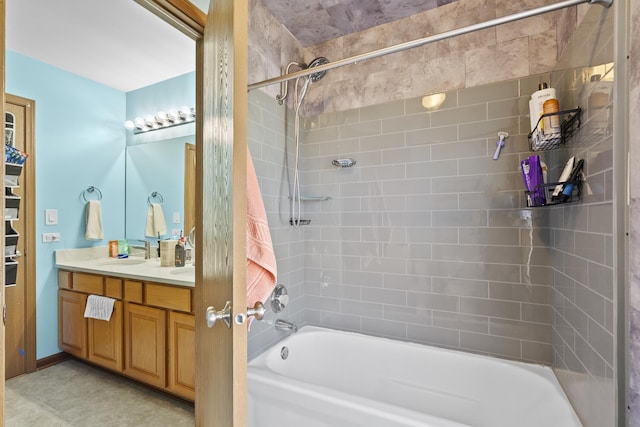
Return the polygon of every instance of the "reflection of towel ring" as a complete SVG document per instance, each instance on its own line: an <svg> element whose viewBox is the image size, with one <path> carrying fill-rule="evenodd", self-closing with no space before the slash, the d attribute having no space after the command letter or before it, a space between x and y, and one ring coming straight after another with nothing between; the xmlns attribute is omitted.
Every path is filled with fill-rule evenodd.
<svg viewBox="0 0 640 427"><path fill-rule="evenodd" d="M96 187L92 186L88 186L81 194L81 196L84 201L84 202L88 202L91 199L86 196L89 194L96 193L97 198L94 200L98 200L98 201L102 200L102 194L100 190Z"/></svg>
<svg viewBox="0 0 640 427"><path fill-rule="evenodd" d="M156 202L160 204L163 204L164 200L162 195L158 192L155 191L151 193L150 194L147 199L149 207L152 203Z"/></svg>

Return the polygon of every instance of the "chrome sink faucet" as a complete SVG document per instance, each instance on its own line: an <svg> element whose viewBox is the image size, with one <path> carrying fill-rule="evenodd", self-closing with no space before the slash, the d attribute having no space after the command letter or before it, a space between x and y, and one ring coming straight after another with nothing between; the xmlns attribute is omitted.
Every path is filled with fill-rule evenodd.
<svg viewBox="0 0 640 427"><path fill-rule="evenodd" d="M138 249L143 249L144 251L144 258L148 260L149 259L151 258L150 246L150 242L146 240L137 239L132 241L143 242L144 244L143 246L131 245L130 246L131 248Z"/></svg>
<svg viewBox="0 0 640 427"><path fill-rule="evenodd" d="M298 327L297 326L294 322L289 322L281 319L277 319L275 322L275 327L277 330L286 331L292 331L293 333L297 332Z"/></svg>

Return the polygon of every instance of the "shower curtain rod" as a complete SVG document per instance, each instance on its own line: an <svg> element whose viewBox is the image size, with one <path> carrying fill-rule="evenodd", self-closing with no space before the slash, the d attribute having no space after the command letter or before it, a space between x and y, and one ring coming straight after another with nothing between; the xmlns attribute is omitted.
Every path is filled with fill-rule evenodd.
<svg viewBox="0 0 640 427"><path fill-rule="evenodd" d="M614 0L566 0L559 3L545 6L475 24L434 35L380 49L310 68L283 75L248 85L248 91L259 88L320 72L333 69L398 52L454 37L522 19L543 14L573 6L585 3L595 4L599 4L605 7L610 7Z"/></svg>

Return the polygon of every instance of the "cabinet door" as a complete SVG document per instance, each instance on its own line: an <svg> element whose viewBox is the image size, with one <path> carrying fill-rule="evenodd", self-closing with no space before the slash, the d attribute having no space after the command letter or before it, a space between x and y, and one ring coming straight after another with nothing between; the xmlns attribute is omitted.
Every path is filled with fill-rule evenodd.
<svg viewBox="0 0 640 427"><path fill-rule="evenodd" d="M121 372L123 369L123 347L122 343L123 339L122 335L123 327L123 306L121 301L115 301L113 312L109 321L88 318L88 359L92 362L107 368Z"/></svg>
<svg viewBox="0 0 640 427"><path fill-rule="evenodd" d="M124 373L131 377L159 387L166 387L166 367L165 363L166 341L166 310L125 302L124 336L125 340L125 364Z"/></svg>
<svg viewBox="0 0 640 427"><path fill-rule="evenodd" d="M175 312L169 312L168 341L168 389L172 392L183 397L191 400L195 400L195 319L194 315Z"/></svg>
<svg viewBox="0 0 640 427"><path fill-rule="evenodd" d="M63 351L81 358L87 358L87 322L84 316L87 296L88 295L59 289L58 291L59 297L58 305L59 317L59 334L58 336L59 346Z"/></svg>

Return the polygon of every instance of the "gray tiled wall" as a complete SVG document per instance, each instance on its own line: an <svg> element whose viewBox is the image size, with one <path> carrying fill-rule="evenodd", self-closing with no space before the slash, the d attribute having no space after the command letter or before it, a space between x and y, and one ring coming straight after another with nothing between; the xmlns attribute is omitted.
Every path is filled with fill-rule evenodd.
<svg viewBox="0 0 640 427"><path fill-rule="evenodd" d="M636 167L629 170L631 204L629 213L631 220L629 251L629 291L628 309L629 323L629 351L628 358L629 362L629 425L634 426L640 425L640 220L640 173ZM629 32L631 36L630 47L630 56L633 60L629 63L629 107L629 134L630 165L638 165L640 161L640 129L637 125L640 121L640 61L636 60L640 57L640 3L636 1L629 1L630 11L628 21L631 27Z"/></svg>
<svg viewBox="0 0 640 427"><path fill-rule="evenodd" d="M288 204L289 188L286 180L288 165L292 164L287 149L291 143L292 129L285 129L285 123L292 122L284 116L290 111L276 102L273 96L260 91L252 91L249 96L249 120L248 139L249 147L256 171L264 203L278 265L278 282L286 285L290 298L290 303L283 313L275 314L269 308L264 321L252 323L248 343L248 356L253 357L283 338L284 334L272 327L275 319L280 318L302 323L304 268L304 249L303 230L289 227Z"/></svg>
<svg viewBox="0 0 640 427"><path fill-rule="evenodd" d="M328 201L304 202L304 215L312 224L304 227L306 247L304 297L304 322L522 360L551 363L551 299L552 261L548 246L550 239L548 210L525 209L518 161L528 155L528 98L539 82L550 80L546 74L478 87L449 91L445 102L438 111L427 112L420 97L306 119L303 140L303 192L310 196L330 196ZM498 131L507 131L511 135L498 161L492 160ZM354 168L335 168L330 160L350 156L358 162Z"/></svg>
<svg viewBox="0 0 640 427"><path fill-rule="evenodd" d="M455 40L429 49L428 69L441 70L426 78L424 64L413 64L410 70L386 68L398 84L382 84L384 74L375 73L376 61L362 68L331 72L322 84L344 82L336 94L314 84L308 92L309 111L334 111L349 106L375 105L316 116L306 120L302 146L304 195L331 197L326 201L304 201L303 214L312 224L298 229L289 226L289 183L294 145L291 112L272 101L276 88L251 92L249 142L267 209L278 261L280 283L286 283L293 298L288 310L280 315L269 314L266 322L253 324L249 340L250 358L283 337L271 326L276 317L488 354L552 364L564 388L586 426L612 425L615 414L615 305L613 234L611 106L597 110L588 107L592 87L586 83L592 74L613 77L613 66L591 67L612 62L612 16L601 7L582 5L540 20L500 27L493 42L480 34L456 45ZM527 147L528 118L527 99L541 81L550 81L560 90L562 106L585 106L583 127L568 149L542 153L554 177L571 154L585 158L589 193L579 205L525 210L518 161L530 154ZM523 27L530 46L547 46L528 53L530 70L520 70L516 76L552 70L556 45L543 40L557 37L557 46L564 49L555 73L509 80L486 66L488 55L480 54L485 84L477 82L455 68L462 62L448 55L462 49L490 50L497 44L517 41ZM265 13L253 12L252 82L278 73L278 65L301 57L301 48ZM421 105L421 98L401 99L442 88L449 89L445 103L436 111L428 112ZM512 133L498 162L491 160L499 130ZM359 162L355 168L339 169L331 165L332 158L353 157ZM357 39L345 45L342 39L326 47L332 55L358 46ZM502 15L507 3L483 4L482 10ZM328 56L321 45L305 53Z"/></svg>
<svg viewBox="0 0 640 427"><path fill-rule="evenodd" d="M552 82L560 94L563 105L579 105L583 107L583 124L565 149L546 154L547 162L560 169L571 155L585 160L586 192L581 203L550 209L550 227L553 264L553 328L552 337L554 369L585 427L611 425L615 424L616 342L616 285L614 281L614 249L613 154L614 146L613 123L613 85L614 77L613 50L613 9L593 8L586 13L559 60L559 70L552 73ZM601 105L593 101L602 90L611 90L608 101ZM619 149L625 149L621 139L616 139Z"/></svg>

